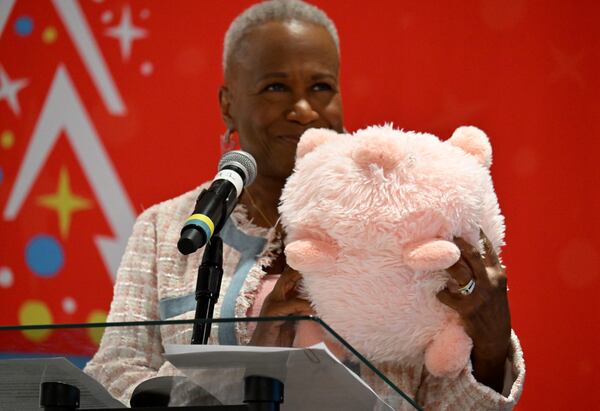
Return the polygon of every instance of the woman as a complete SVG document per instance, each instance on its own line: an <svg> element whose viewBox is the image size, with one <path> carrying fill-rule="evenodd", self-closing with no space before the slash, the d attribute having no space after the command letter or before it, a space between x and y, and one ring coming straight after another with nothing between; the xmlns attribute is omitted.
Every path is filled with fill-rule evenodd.
<svg viewBox="0 0 600 411"><path fill-rule="evenodd" d="M300 136L307 128L324 127L341 132L343 128L342 102L339 87L339 42L334 25L319 9L298 1L274 1L250 7L233 22L225 37L223 64L225 81L219 92L222 115L228 130L226 140L237 134L242 149L252 154L258 163L258 177L244 193L221 234L225 244L222 296L214 311L219 317L247 316L249 312L272 316L312 313L310 304L297 296L295 290L301 275L287 267L283 256L277 207L283 185L293 169L296 146ZM504 270L492 250L482 257L474 247L457 238L462 257L449 271L453 279L437 297L460 314L467 332L473 340L472 369L467 368L454 380L435 378L422 369L408 369L399 364L388 367L395 383L427 409L511 409L522 390L524 370L519 344L511 331ZM198 189L146 210L137 221L119 271L109 321L193 318L195 280L201 251L188 257L180 256L176 249L181 223L191 213ZM163 361L161 354L165 343L189 343L189 333L171 333L165 328L146 333L107 329L99 351L85 370L102 382L119 399L128 400L134 387L147 378L174 373L172 367ZM272 323L260 323L255 330L222 325L211 342L225 344L249 343L257 345L277 345L289 343L289 330ZM472 280L476 283L474 293L464 296L458 289ZM266 295L262 303L259 294Z"/></svg>

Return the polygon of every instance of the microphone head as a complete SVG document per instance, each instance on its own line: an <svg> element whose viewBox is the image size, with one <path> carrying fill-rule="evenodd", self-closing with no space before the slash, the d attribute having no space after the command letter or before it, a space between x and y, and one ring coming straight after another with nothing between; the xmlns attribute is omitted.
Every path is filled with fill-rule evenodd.
<svg viewBox="0 0 600 411"><path fill-rule="evenodd" d="M234 166L240 169L244 174L244 186L250 185L255 179L257 175L257 163L251 154L241 150L233 150L235 151L230 151L224 154L220 160L218 166L219 171L223 170L227 166Z"/></svg>

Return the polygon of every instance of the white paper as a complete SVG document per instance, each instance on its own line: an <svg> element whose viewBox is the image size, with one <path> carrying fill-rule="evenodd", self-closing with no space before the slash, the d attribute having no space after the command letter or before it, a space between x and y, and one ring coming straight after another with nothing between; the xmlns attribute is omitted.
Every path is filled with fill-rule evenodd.
<svg viewBox="0 0 600 411"><path fill-rule="evenodd" d="M201 345L166 345L166 358L192 380L196 384L204 388L224 404L241 403L243 398L243 380L245 375L260 375L278 379L284 383L284 401L280 408L284 411L309 410L394 410L355 374L346 367L329 351L323 342L308 348L255 347L247 346Z"/></svg>

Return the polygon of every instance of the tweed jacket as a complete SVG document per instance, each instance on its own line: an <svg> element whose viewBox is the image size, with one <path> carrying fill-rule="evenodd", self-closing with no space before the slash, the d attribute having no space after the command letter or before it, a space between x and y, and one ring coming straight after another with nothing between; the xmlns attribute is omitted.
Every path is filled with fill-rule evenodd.
<svg viewBox="0 0 600 411"><path fill-rule="evenodd" d="M178 197L158 204L144 211L136 221L117 275L108 322L141 321L165 319L190 319L194 317L195 305L194 291L202 250L187 256L180 255L176 247L183 221L190 215L200 189L208 185L204 185ZM128 404L134 388L141 382L152 377L177 374L177 370L163 358L164 346L168 344L189 344L191 337L191 326L168 326L155 327L106 328L98 351L84 370L105 386L112 395ZM395 384L427 410L511 410L522 392L525 372L523 356L519 341L513 332L510 356L507 361L504 392L500 394L476 381L473 376L470 363L455 379L434 378L421 366L404 367L400 364L379 364L378 368L388 375ZM221 232L224 244L224 271L220 298L214 310L215 317L245 317L255 298L265 273L262 267L267 267L278 252L281 241L276 238L275 230L258 227L248 220L244 206L238 205ZM210 344L247 344L250 336L244 323L219 325L218 332L212 331ZM406 402L391 404L397 409L413 409ZM370 382L377 392L383 389L383 382Z"/></svg>

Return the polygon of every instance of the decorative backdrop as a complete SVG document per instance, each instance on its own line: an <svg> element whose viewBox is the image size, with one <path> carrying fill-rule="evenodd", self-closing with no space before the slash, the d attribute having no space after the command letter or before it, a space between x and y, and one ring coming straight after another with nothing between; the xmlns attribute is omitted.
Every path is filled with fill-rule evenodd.
<svg viewBox="0 0 600 411"><path fill-rule="evenodd" d="M146 207L190 189L213 176L219 154L218 137L224 130L217 105L217 90L221 80L221 41L228 24L250 1L203 1L1 0L0 5L0 302L0 324L97 322L105 319L112 293L113 277L135 216ZM446 139L458 125L476 124L489 134L494 148L493 177L507 222L507 243L503 256L508 269L513 322L524 347L528 374L520 410L597 408L593 393L599 385L600 307L598 293L600 282L599 166L600 3L591 1L473 0L440 2L343 0L318 2L338 24L342 42L342 85L347 129L391 121L403 128L432 132ZM16 341L0 341L0 350L26 352L49 351L62 355L86 356L94 352L99 333L82 333L67 344L53 332L31 332L13 336Z"/></svg>

